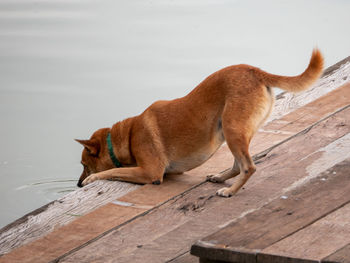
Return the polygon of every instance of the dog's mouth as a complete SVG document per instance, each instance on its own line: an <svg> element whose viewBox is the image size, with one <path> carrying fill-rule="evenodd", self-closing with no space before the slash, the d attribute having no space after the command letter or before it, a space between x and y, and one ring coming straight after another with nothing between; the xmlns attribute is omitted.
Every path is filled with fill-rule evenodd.
<svg viewBox="0 0 350 263"><path fill-rule="evenodd" d="M83 187L83 183L82 185L83 182L90 174L88 171L86 166L84 166L84 169L78 181L77 186L79 187Z"/></svg>
<svg viewBox="0 0 350 263"><path fill-rule="evenodd" d="M79 180L77 184L77 186L81 188L82 186L83 188L82 182L84 181L80 180Z"/></svg>

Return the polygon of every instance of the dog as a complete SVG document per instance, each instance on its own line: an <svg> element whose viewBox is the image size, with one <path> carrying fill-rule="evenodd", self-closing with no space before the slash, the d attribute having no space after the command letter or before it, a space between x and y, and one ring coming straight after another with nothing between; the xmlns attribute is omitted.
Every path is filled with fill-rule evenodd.
<svg viewBox="0 0 350 263"><path fill-rule="evenodd" d="M252 138L258 129L265 121L273 109L274 101L273 87L277 87L290 92L299 92L307 89L321 76L323 69L323 57L319 49L314 49L307 69L301 75L290 77L270 74L255 67L243 64L226 67L210 75L188 94L184 97L168 101L157 101L150 106L141 114L116 123L110 128L103 128L96 131L89 140L76 140L84 146L81 162L84 168L78 183L79 188L101 179L117 180L141 184L162 184L164 174L179 174L199 166L211 157L225 141L234 157L233 167L222 173L207 177L210 182L221 183L230 178L238 176L237 180L230 186L218 190L217 195L225 197L229 197L235 194L246 182L256 170L254 163L249 153L249 145Z"/></svg>

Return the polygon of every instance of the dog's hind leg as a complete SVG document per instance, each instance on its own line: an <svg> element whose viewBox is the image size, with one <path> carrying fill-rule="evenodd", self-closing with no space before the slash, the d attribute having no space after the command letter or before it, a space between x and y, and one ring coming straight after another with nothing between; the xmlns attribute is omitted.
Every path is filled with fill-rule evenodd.
<svg viewBox="0 0 350 263"><path fill-rule="evenodd" d="M240 172L239 172L237 180L233 184L232 186L219 189L217 194L224 197L229 197L238 192L240 188L244 185L253 173L255 172L256 168L252 159L248 151L248 140L242 136L242 138L238 138L235 136L231 136L228 141L229 147L234 156L237 163L238 163Z"/></svg>
<svg viewBox="0 0 350 263"><path fill-rule="evenodd" d="M235 160L234 163L233 167L230 169L228 169L218 174L212 175L208 175L207 177L207 181L213 182L216 183L222 183L229 179L234 177L238 175L240 172L240 168L237 160Z"/></svg>
<svg viewBox="0 0 350 263"><path fill-rule="evenodd" d="M229 108L225 108L223 115L223 131L228 145L230 150L234 156L235 160L239 167L239 173L237 179L232 186L223 188L218 190L217 194L221 196L227 197L231 196L237 192L246 182L254 172L255 172L256 168L252 159L249 153L249 144L252 137L256 129L256 122L250 120L251 115L243 116L231 116L233 111Z"/></svg>
<svg viewBox="0 0 350 263"><path fill-rule="evenodd" d="M225 187L218 190L217 192L218 196L229 197L233 195L238 192L241 187L245 184L250 177L255 171L256 169L254 164L251 158L248 153L246 153L242 152L240 156L241 157L234 157L236 158L240 158L240 172L237 181L235 181L233 185L229 187Z"/></svg>

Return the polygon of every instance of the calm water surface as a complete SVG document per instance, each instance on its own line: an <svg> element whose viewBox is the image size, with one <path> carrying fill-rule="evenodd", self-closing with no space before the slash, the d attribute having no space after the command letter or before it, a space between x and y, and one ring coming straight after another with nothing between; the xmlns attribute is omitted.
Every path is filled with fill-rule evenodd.
<svg viewBox="0 0 350 263"><path fill-rule="evenodd" d="M313 47L317 45L324 53L327 65L331 65L349 55L350 41L348 33L350 2L337 0L281 1L155 0L144 1L32 0L0 0L0 154L0 227L42 205L76 189L76 182L81 172L80 160L81 146L74 142L74 138L88 138L96 128L111 126L114 122L139 113L156 99L170 99L183 96L209 74L227 65L242 63L252 64L276 74L298 74L305 68Z"/></svg>

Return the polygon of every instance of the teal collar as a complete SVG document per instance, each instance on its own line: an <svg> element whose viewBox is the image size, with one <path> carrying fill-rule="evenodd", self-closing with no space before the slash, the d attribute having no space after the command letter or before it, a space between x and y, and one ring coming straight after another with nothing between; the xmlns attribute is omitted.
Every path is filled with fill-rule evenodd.
<svg viewBox="0 0 350 263"><path fill-rule="evenodd" d="M119 161L115 155L113 149L112 141L111 140L111 133L108 133L107 140L108 151L111 159L113 163L117 168L122 167L121 163Z"/></svg>

